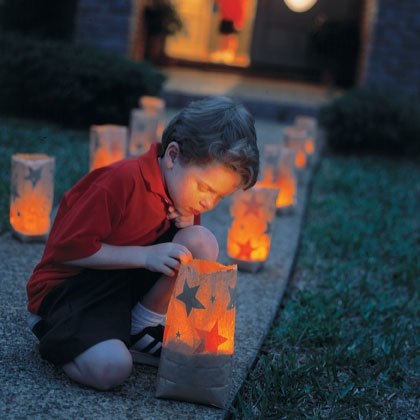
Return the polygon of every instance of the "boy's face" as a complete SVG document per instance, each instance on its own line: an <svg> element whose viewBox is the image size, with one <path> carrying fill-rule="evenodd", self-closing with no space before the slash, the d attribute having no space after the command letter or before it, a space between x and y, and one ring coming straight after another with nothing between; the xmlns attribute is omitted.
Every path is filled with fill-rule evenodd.
<svg viewBox="0 0 420 420"><path fill-rule="evenodd" d="M185 216L196 215L211 210L218 204L220 200L238 190L241 185L241 178L239 174L224 165L217 162L202 166L192 164L182 165L179 155L179 149L177 143L173 142L167 148L164 155L161 159L160 165L167 190L177 212Z"/></svg>

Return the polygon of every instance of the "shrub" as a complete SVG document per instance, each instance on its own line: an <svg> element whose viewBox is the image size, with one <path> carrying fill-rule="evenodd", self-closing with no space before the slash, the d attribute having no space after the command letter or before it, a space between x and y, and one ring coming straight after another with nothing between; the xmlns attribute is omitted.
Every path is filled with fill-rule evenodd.
<svg viewBox="0 0 420 420"><path fill-rule="evenodd" d="M40 118L71 127L84 127L93 124L113 123L118 124L127 124L130 110L138 105L138 98L143 95L159 96L165 76L146 62L136 62L95 49L56 41L41 41L10 34L0 34L0 107L0 112L21 117Z"/></svg>
<svg viewBox="0 0 420 420"><path fill-rule="evenodd" d="M77 3L77 0L33 0L29 1L25 0L2 0L0 3L0 25L3 30L14 31L23 34L37 37L39 38L72 39L74 28L74 21Z"/></svg>
<svg viewBox="0 0 420 420"><path fill-rule="evenodd" d="M415 98L392 89L384 89L374 86L369 86L350 91L332 102L320 109L320 122L326 131L328 146L332 151L340 153L371 154L398 156L420 155L420 108Z"/></svg>

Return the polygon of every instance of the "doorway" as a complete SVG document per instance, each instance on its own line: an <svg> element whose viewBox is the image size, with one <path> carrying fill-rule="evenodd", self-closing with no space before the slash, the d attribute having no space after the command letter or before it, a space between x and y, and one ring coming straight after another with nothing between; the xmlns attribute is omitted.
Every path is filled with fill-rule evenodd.
<svg viewBox="0 0 420 420"><path fill-rule="evenodd" d="M247 68L250 64L250 53L257 0L242 0L243 8L243 25L234 36L237 41L233 52L225 50L220 32L221 8L218 1L214 0L172 0L183 22L183 29L176 34L167 38L165 48L165 54L170 58L177 60L206 63L221 64L229 66Z"/></svg>

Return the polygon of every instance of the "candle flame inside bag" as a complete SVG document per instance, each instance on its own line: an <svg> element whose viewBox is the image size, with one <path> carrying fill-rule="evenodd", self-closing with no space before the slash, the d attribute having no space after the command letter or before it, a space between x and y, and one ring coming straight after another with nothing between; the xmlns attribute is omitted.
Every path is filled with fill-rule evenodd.
<svg viewBox="0 0 420 420"><path fill-rule="evenodd" d="M161 397L195 402L223 407L229 394L231 375L231 360L234 350L235 318L236 309L235 296L237 273L237 265L226 266L215 262L195 259L185 264L181 265L168 308L159 370L156 396Z"/></svg>
<svg viewBox="0 0 420 420"><path fill-rule="evenodd" d="M266 261L269 255L271 241L269 227L275 215L275 203L278 192L278 187L274 185L265 185L258 183L254 187L249 190L236 192L232 197L232 201L230 209L233 220L228 232L227 243L227 253L233 259L249 261Z"/></svg>
<svg viewBox="0 0 420 420"><path fill-rule="evenodd" d="M55 159L45 154L16 154L12 156L10 211L10 223L14 232L23 238L40 237L48 235L51 223L50 216L53 204L54 184L54 173Z"/></svg>

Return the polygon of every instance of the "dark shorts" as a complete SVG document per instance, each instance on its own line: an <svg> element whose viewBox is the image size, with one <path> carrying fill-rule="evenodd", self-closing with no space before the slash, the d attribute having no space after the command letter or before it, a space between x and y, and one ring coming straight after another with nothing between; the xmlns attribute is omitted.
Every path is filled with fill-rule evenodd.
<svg viewBox="0 0 420 420"><path fill-rule="evenodd" d="M233 21L229 20L221 20L219 27L219 32L226 35L229 34L238 33L238 32L235 27Z"/></svg>
<svg viewBox="0 0 420 420"><path fill-rule="evenodd" d="M35 325L33 331L40 341L39 348L41 357L57 365L63 365L73 360L77 356L94 345L109 339L118 339L122 341L129 347L130 343L131 317L131 311L134 306L150 289L162 274L142 269L114 270L100 270L86 269L76 276L68 279L58 286L44 298L39 311L42 320ZM175 227L164 234L156 243L170 242L176 232Z"/></svg>

